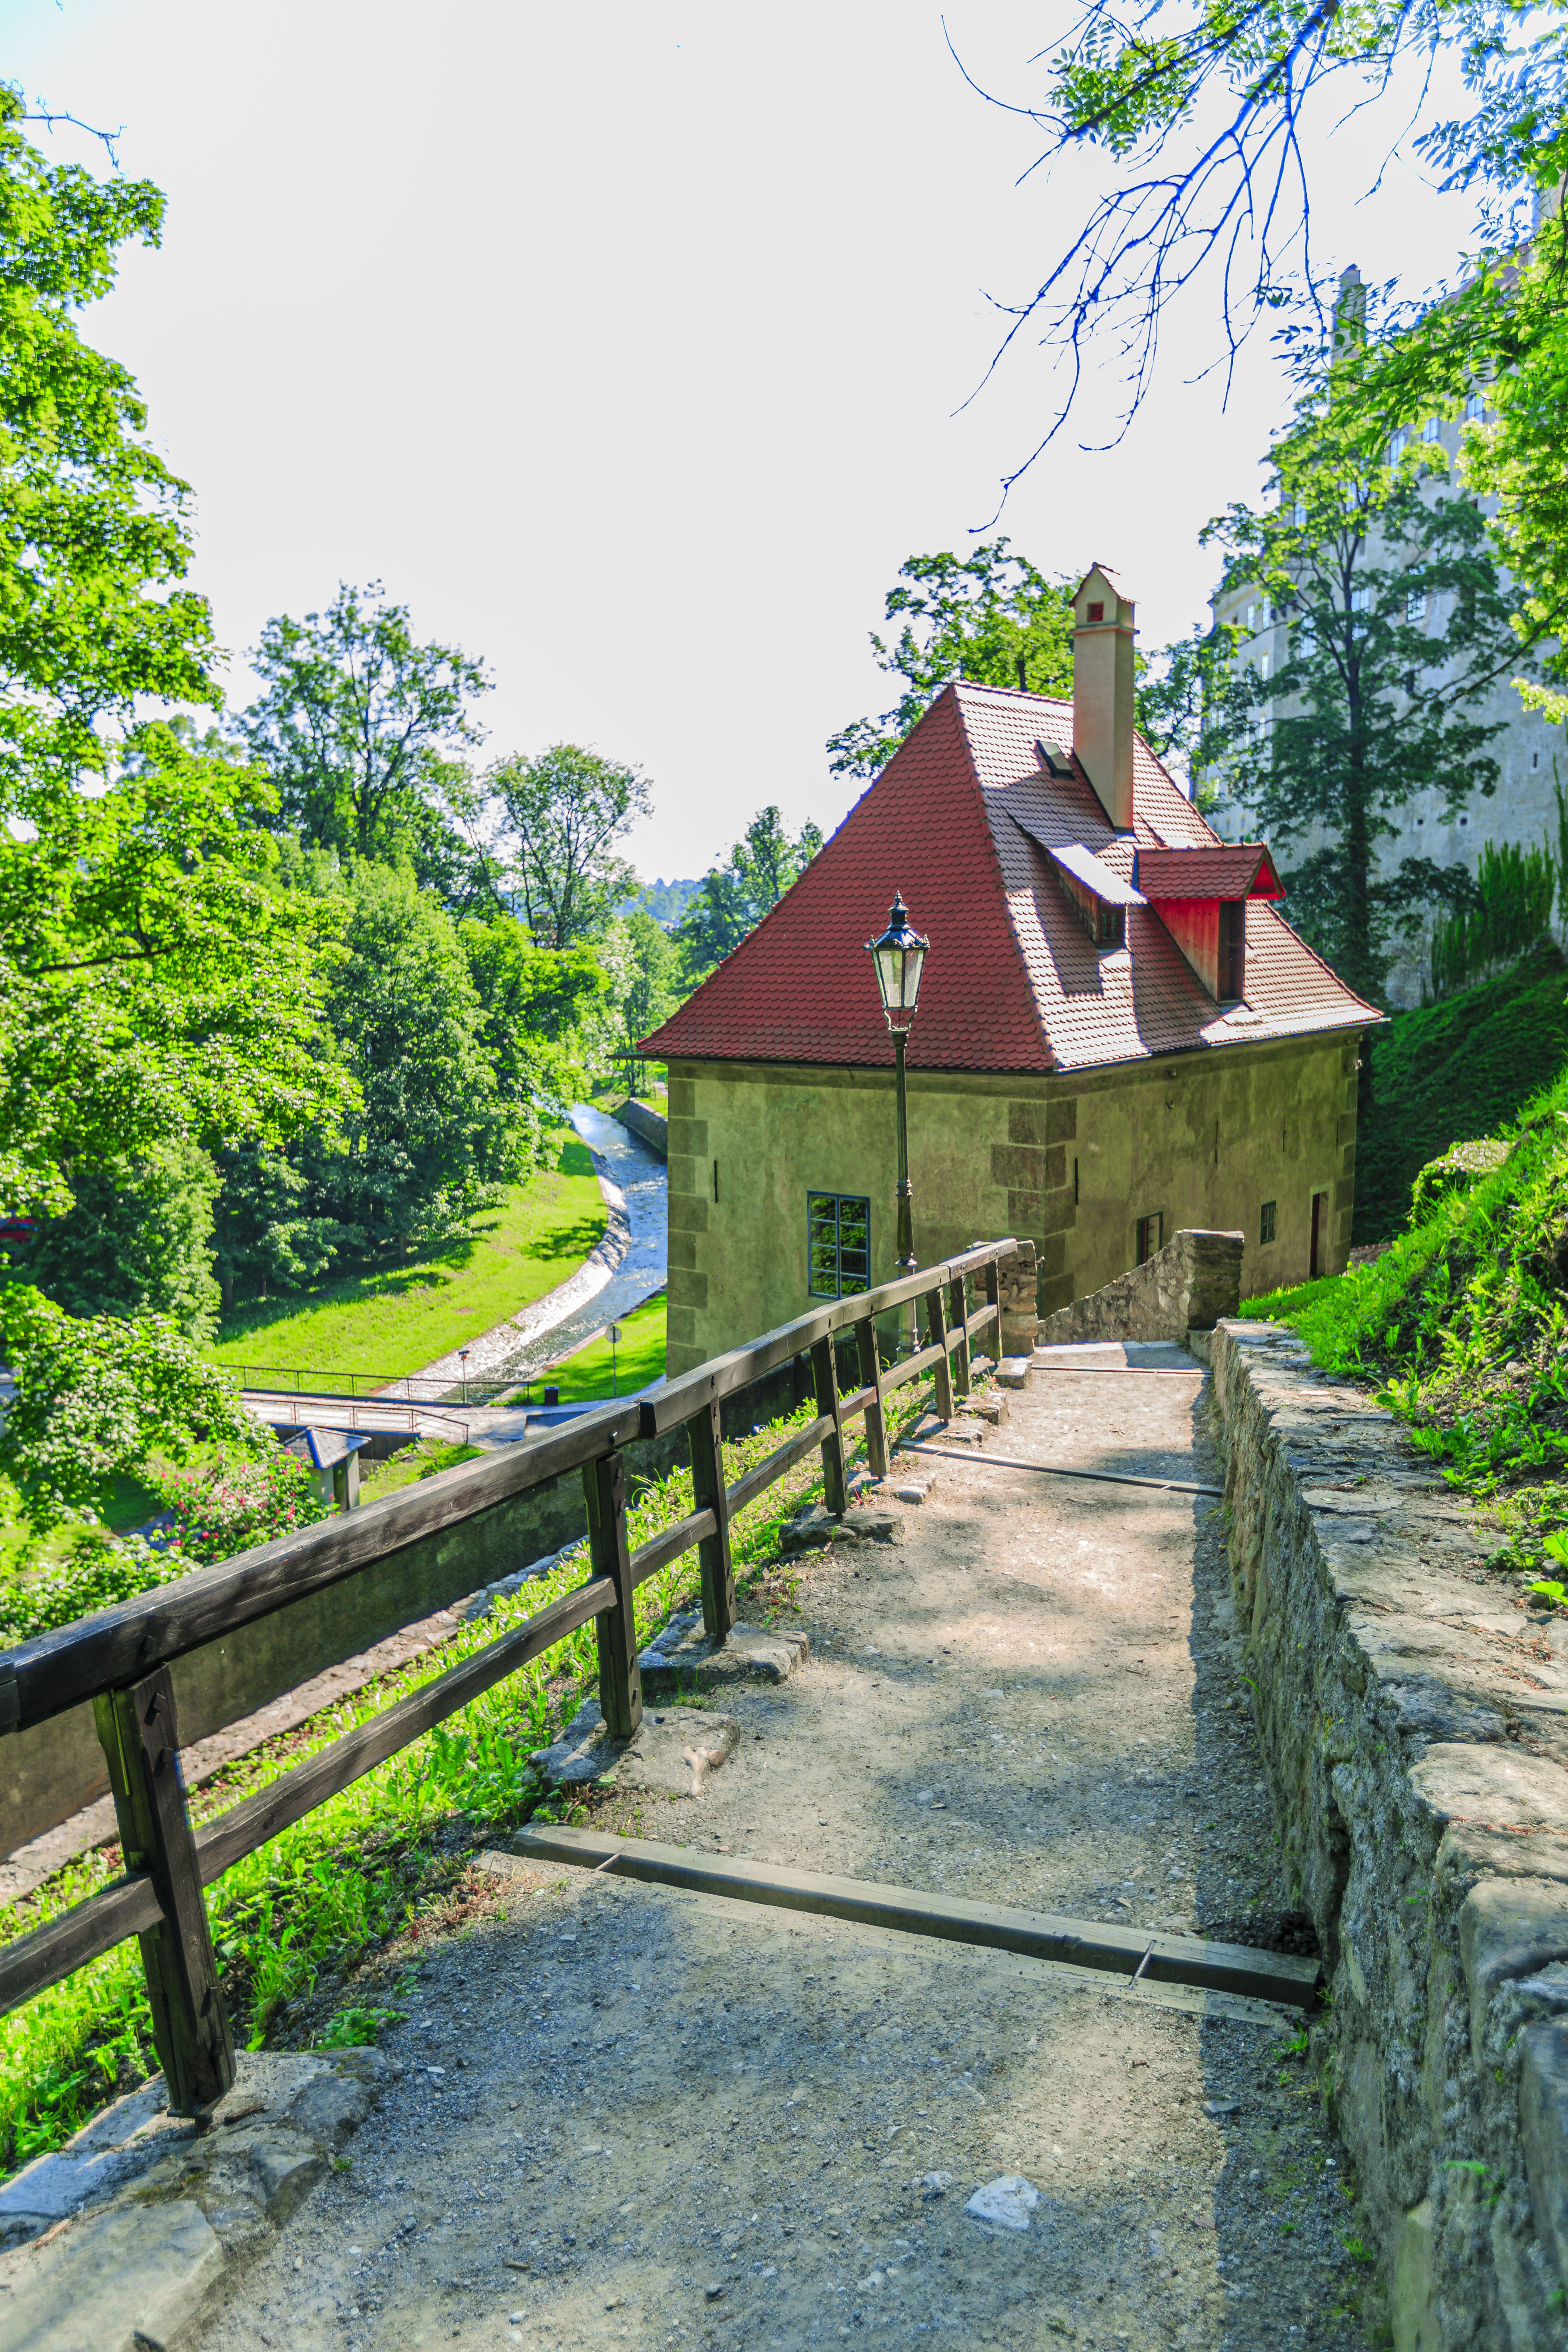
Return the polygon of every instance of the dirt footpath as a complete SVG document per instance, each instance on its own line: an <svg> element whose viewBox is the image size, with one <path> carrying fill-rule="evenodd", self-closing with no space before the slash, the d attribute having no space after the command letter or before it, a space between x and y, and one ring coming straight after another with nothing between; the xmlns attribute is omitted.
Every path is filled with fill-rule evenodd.
<svg viewBox="0 0 1568 2352"><path fill-rule="evenodd" d="M493 1914L425 1960L408 2017L384 2042L408 2070L351 2159L234 2294L205 2338L215 2351L575 2344L799 2347L849 2338L1250 2351L1363 2345L1352 2213L1291 2026L1254 2006L1165 1987L1128 1992L1088 1973L604 1877L533 1869L497 1881ZM811 1663L784 1685L725 1696L743 1738L700 1801L620 1797L596 1825L813 1869L1139 1926L1195 1927L1278 1948L1307 1948L1277 1878L1273 1830L1236 1679L1216 1506L1207 1498L1045 1477L986 1464L985 1454L1217 1482L1196 1368L1180 1378L1038 1371L979 1458L923 1463L930 1497L902 1509L900 1543L839 1545L807 1566L795 1617L811 1633ZM1003 2180L989 2221L964 2210L975 2190Z"/></svg>

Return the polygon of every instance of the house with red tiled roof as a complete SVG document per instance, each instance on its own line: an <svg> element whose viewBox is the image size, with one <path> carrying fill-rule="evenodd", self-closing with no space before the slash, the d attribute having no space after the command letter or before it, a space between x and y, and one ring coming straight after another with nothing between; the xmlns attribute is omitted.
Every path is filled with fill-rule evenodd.
<svg viewBox="0 0 1568 2352"><path fill-rule="evenodd" d="M1042 1314L1104 1285L1186 1226L1245 1232L1244 1295L1344 1266L1352 1225L1359 1041L1383 1016L1344 985L1287 923L1279 875L1265 845L1223 843L1133 730L1133 604L1099 564L1076 593L1072 702L960 681L944 689L789 893L643 1047L668 1064L669 1370L682 1370L833 1297L892 1277L896 1258L894 1055L867 949L900 893L930 947L907 1050L910 1160L917 1259L933 1263L975 1239L1012 1234L1037 1244Z"/></svg>

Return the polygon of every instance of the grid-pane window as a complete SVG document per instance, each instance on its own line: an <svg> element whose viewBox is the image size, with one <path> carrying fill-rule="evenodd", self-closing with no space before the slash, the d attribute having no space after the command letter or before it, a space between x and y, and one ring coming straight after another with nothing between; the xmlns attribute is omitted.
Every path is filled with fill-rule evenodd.
<svg viewBox="0 0 1568 2352"><path fill-rule="evenodd" d="M863 1293L870 1287L869 1202L868 1198L808 1192L808 1291L814 1297L837 1297Z"/></svg>
<svg viewBox="0 0 1568 2352"><path fill-rule="evenodd" d="M1136 1264L1142 1265L1147 1262L1161 1250L1163 1241L1163 1213L1154 1213L1138 1220L1136 1229Z"/></svg>
<svg viewBox="0 0 1568 2352"><path fill-rule="evenodd" d="M1271 1244L1276 1240L1277 1225L1277 1202L1271 1201L1261 1204L1259 1241L1261 1245Z"/></svg>

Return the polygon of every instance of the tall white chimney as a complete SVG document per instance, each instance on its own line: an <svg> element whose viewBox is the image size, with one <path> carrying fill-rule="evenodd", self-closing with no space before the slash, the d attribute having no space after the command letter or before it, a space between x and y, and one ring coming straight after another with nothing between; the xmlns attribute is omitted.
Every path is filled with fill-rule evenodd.
<svg viewBox="0 0 1568 2352"><path fill-rule="evenodd" d="M1074 595L1073 677L1074 750L1112 825L1119 832L1131 832L1133 823L1134 662L1134 604L1121 593L1112 572L1096 562L1083 580Z"/></svg>

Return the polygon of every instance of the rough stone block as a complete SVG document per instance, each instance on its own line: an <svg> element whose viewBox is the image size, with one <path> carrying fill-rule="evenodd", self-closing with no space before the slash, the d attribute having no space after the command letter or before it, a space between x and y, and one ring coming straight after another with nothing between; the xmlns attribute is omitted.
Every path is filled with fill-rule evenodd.
<svg viewBox="0 0 1568 2352"><path fill-rule="evenodd" d="M1032 1355L1004 1356L998 1362L995 1376L997 1381L1003 1388L1015 1391L1026 1389L1032 1366Z"/></svg>
<svg viewBox="0 0 1568 2352"><path fill-rule="evenodd" d="M1539 2236L1553 2252L1560 2277L1568 2282L1568 2020L1551 2020L1528 2025L1521 2036L1520 2121L1533 2215Z"/></svg>
<svg viewBox="0 0 1568 2352"><path fill-rule="evenodd" d="M1500 1830L1568 1832L1568 1773L1554 1763L1492 1744L1435 1743L1410 1770L1410 1783L1439 1819L1455 1818L1478 1827Z"/></svg>
<svg viewBox="0 0 1568 2352"><path fill-rule="evenodd" d="M1479 1882L1467 1896L1459 1913L1460 1954L1470 1995L1472 2053L1479 2064L1485 2052L1489 2015L1499 1989L1568 1956L1568 1885L1537 1879L1511 1878Z"/></svg>
<svg viewBox="0 0 1568 2352"><path fill-rule="evenodd" d="M618 1786L684 1797L700 1796L706 1776L732 1753L741 1733L737 1719L695 1708L674 1706L645 1710L641 1725L629 1742L617 1742L607 1734L597 1700L587 1700L553 1746L532 1758L550 1785L579 1785L613 1774Z"/></svg>
<svg viewBox="0 0 1568 2352"><path fill-rule="evenodd" d="M1391 2311L1394 2352L1447 2352L1436 2309L1431 2200L1426 2199L1405 2216L1394 2252Z"/></svg>
<svg viewBox="0 0 1568 2352"><path fill-rule="evenodd" d="M700 1610L676 1616L638 1658L646 1698L691 1688L707 1689L752 1678L777 1684L789 1677L807 1659L809 1638L803 1631L771 1631L737 1622L723 1642L716 1644L705 1632Z"/></svg>
<svg viewBox="0 0 1568 2352"><path fill-rule="evenodd" d="M91 2216L19 2261L5 2305L5 2352L148 2352L148 2347L169 2345L195 2326L204 2302L225 2271L225 2255L217 2235L196 2202L184 2200L159 2205L118 2206Z"/></svg>

